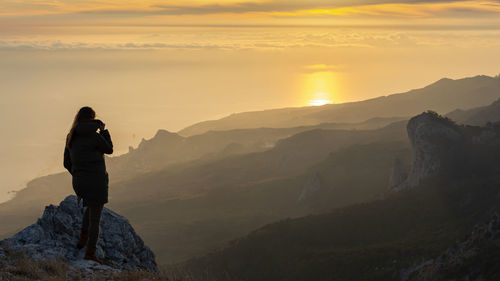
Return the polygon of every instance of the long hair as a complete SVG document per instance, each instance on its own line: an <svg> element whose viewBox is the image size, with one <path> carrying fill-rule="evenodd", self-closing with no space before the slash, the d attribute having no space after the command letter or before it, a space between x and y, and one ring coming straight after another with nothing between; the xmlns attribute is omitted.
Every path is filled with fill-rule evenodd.
<svg viewBox="0 0 500 281"><path fill-rule="evenodd" d="M75 116L72 126L68 134L67 139L66 145L71 148L71 144L73 139L75 129L78 124L83 121L87 121L94 120L96 115L94 110L91 107L85 106L81 108Z"/></svg>

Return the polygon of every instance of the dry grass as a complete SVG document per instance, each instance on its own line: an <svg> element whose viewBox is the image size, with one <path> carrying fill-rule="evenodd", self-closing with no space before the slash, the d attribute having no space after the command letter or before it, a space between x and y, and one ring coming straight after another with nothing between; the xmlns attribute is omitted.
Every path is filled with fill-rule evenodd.
<svg viewBox="0 0 500 281"><path fill-rule="evenodd" d="M112 280L117 281L150 281L148 280L155 281L192 281L191 279L181 278L177 278L169 276L165 274L155 274L147 272L128 271L124 271L124 272L119 273L112 276Z"/></svg>
<svg viewBox="0 0 500 281"><path fill-rule="evenodd" d="M76 281L109 281L107 280L119 281L194 281L190 278L182 277L169 277L166 273L154 274L156 273L133 271L124 271L120 273L111 273L99 274L92 276L83 274L82 272L71 270L66 261L59 259L51 259L36 261L28 257L24 252L11 249L7 244L3 243L0 246L4 251L7 257L5 258L0 258L0 281L11 281L15 280L24 281L30 281L34 280L41 281L63 281L67 280Z"/></svg>
<svg viewBox="0 0 500 281"><path fill-rule="evenodd" d="M57 281L61 280L61 277L66 278L67 267L67 263L61 260L55 259L49 259L36 262L29 258L21 251L14 251L7 246L3 245L2 247L7 257L0 260L0 280L34 280Z"/></svg>

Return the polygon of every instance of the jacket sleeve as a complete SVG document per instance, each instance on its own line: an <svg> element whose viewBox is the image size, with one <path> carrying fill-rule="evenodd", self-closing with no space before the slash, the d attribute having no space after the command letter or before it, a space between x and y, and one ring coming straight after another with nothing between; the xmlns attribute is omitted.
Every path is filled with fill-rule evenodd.
<svg viewBox="0 0 500 281"><path fill-rule="evenodd" d="M64 154L64 158L63 163L64 167L68 170L71 175L72 173L72 163L68 147L66 145L65 147Z"/></svg>
<svg viewBox="0 0 500 281"><path fill-rule="evenodd" d="M98 149L102 152L106 154L112 154L113 152L113 145L108 129L98 132L97 135L97 143Z"/></svg>

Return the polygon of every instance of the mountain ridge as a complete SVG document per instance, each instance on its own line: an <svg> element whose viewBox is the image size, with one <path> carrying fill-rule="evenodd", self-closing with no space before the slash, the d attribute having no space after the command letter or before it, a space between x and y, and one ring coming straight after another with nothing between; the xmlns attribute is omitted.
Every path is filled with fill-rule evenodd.
<svg viewBox="0 0 500 281"><path fill-rule="evenodd" d="M110 204L132 220L149 244L162 249L158 255L169 261L178 257L183 259L192 254L199 254L230 239L240 236L255 228L279 219L327 211L331 208L378 199L387 189L393 157L402 159L403 167L409 167L409 145L405 130L406 117L371 117L361 123L322 123L309 126L286 128L252 128L223 131L209 131L203 134L187 137L160 129L153 139L145 140L140 147L123 156L108 158L111 179ZM1 216L3 231L10 230L10 234L38 214L43 206L72 192L70 175L62 173L34 180L12 200L0 206L0 214L11 214ZM431 87L440 88L457 82L444 80ZM493 78L469 78L480 84ZM304 191L303 201L298 200ZM169 249L167 244L177 246ZM163 239L171 242L162 244Z"/></svg>
<svg viewBox="0 0 500 281"><path fill-rule="evenodd" d="M261 227L215 251L204 256L194 258L184 263L185 269L194 272L196 277L201 272L220 272L239 280L287 281L328 280L399 280L399 270L409 268L415 261L438 255L452 245L455 240L467 234L477 222L488 219L500 204L499 183L500 162L496 156L500 151L500 142L485 143L477 136L494 133L497 140L500 133L500 123L493 127L475 127L459 126L442 117L427 112L423 114L424 118L415 117L408 125L410 131L415 128L415 122L434 122L454 130L458 126L473 140L462 145L460 138L456 140L466 156L466 161L457 165L448 158L454 156L446 153L436 157L443 157L441 171L447 172L433 174L423 178L414 187L389 194L384 198L340 208L325 213L286 219ZM430 143L433 139L441 144L440 134L428 133ZM423 143L412 143L414 149L418 150ZM424 126L422 130L433 130L436 126Z"/></svg>
<svg viewBox="0 0 500 281"><path fill-rule="evenodd" d="M186 136L198 134L211 130L228 130L234 128L284 127L315 124L334 120L338 122L358 122L370 116L374 117L403 116L414 115L429 109L439 112L448 112L460 108L471 108L486 105L499 98L500 78L481 75L464 78L454 80L445 78L419 89L414 89L406 92L387 95L360 101L314 107L302 107L235 113L221 119L205 121L191 125L177 132Z"/></svg>

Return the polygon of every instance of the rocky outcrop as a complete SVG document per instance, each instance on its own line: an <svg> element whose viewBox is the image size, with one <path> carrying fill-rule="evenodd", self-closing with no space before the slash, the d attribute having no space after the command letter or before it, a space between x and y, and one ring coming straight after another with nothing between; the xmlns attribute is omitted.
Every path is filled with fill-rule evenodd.
<svg viewBox="0 0 500 281"><path fill-rule="evenodd" d="M138 236L126 218L106 208L102 211L101 228L98 243L97 256L105 261L105 265L100 265L94 262L83 260L85 249L79 250L74 247L78 241L81 225L83 208L77 204L76 197L72 195L67 197L57 206L51 205L46 207L42 216L36 223L27 227L13 236L0 242L7 245L14 250L22 250L30 259L41 260L48 258L58 258L67 261L71 268L82 271L106 271L115 272L125 270L133 270L153 272L158 272L154 254L144 243L142 239Z"/></svg>
<svg viewBox="0 0 500 281"><path fill-rule="evenodd" d="M407 125L408 136L412 145L413 157L411 168L406 179L400 185L394 185L391 191L399 191L413 188L417 186L424 180L437 176L445 176L456 178L470 174L480 175L494 166L487 164L495 162L495 154L500 152L500 123L492 123L485 127L458 125L449 118L443 117L432 111L428 111L410 119ZM397 181L398 175L395 175Z"/></svg>
<svg viewBox="0 0 500 281"><path fill-rule="evenodd" d="M393 188L394 191L398 191L411 188L419 185L421 181L433 176L438 175L442 169L454 157L448 157L455 153L465 140L464 135L451 120L444 118L433 112L426 112L410 119L407 125L407 131L413 150L413 159L410 171L405 181Z"/></svg>
<svg viewBox="0 0 500 281"><path fill-rule="evenodd" d="M402 281L428 281L451 280L466 280L470 281L477 280L488 280L486 274L490 275L499 276L500 272L500 267L494 265L495 260L491 258L500 256L500 215L497 212L488 223L476 226L472 232L465 240L458 242L444 253L435 259L428 260L420 264L401 271L400 277Z"/></svg>

